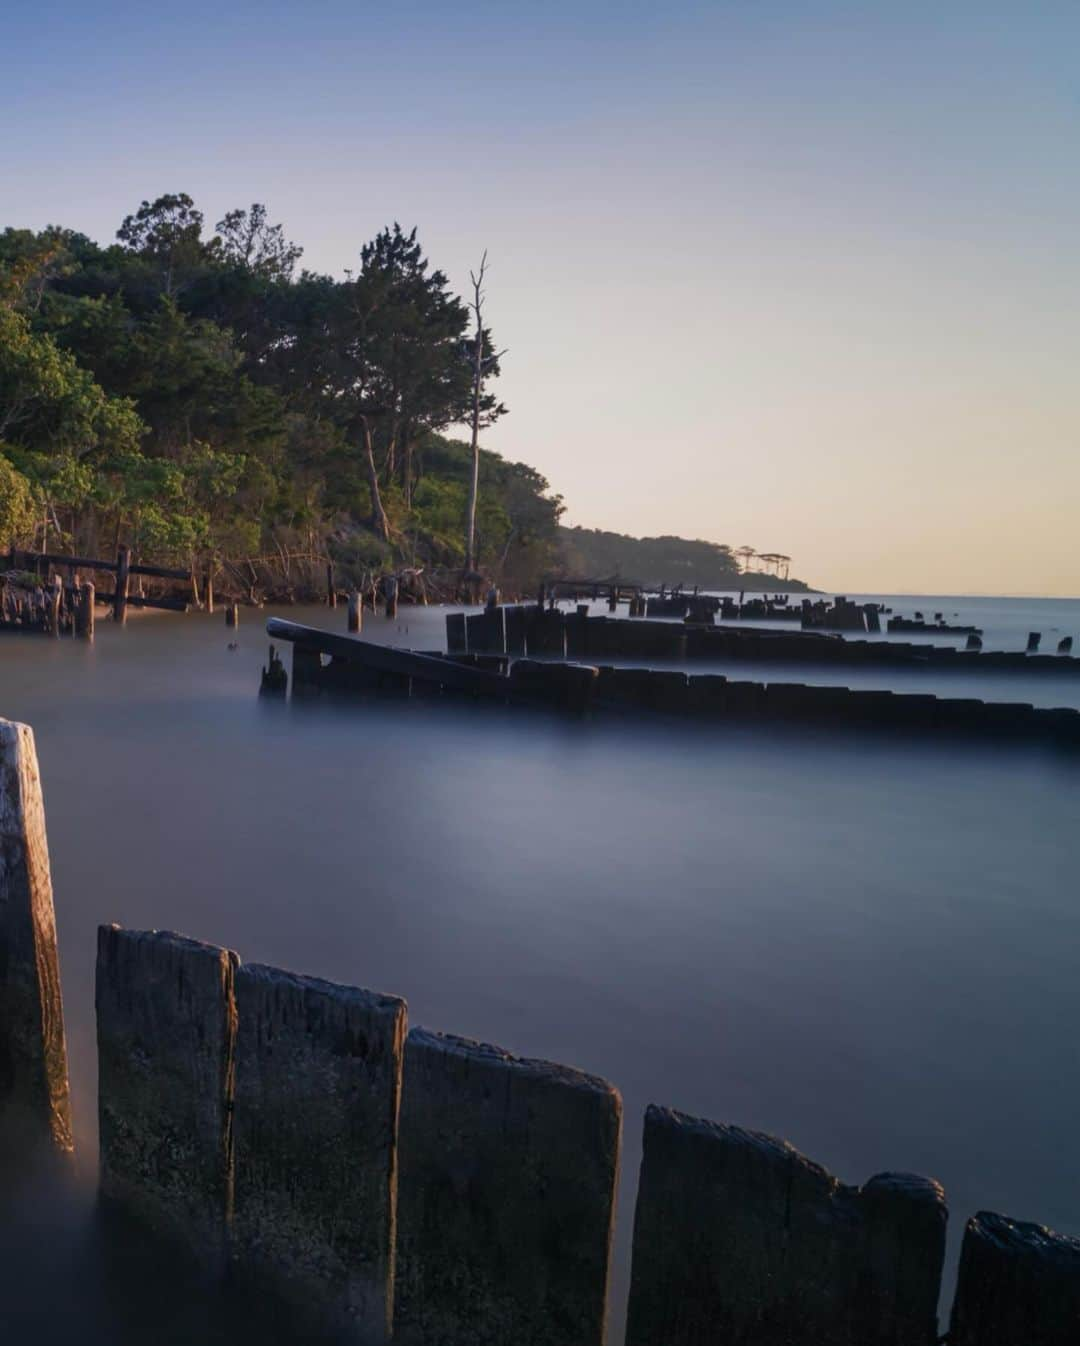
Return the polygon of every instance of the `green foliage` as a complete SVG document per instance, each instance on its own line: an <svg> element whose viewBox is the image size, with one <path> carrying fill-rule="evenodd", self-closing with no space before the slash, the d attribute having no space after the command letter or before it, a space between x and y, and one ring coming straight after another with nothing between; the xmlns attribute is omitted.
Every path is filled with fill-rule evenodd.
<svg viewBox="0 0 1080 1346"><path fill-rule="evenodd" d="M38 505L32 484L26 476L17 470L6 455L6 446L0 441L0 547L6 548L25 544L32 536L37 521Z"/></svg>
<svg viewBox="0 0 1080 1346"><path fill-rule="evenodd" d="M295 270L301 253L259 203L226 213L207 237L203 215L184 192L146 200L122 221L114 245L102 246L68 229L0 233L0 437L5 439L11 531L35 532L93 551L103 538L125 538L145 560L215 554L227 559L272 552L284 543L319 551L330 545L345 561L374 568L401 563L461 566L468 490L469 450L441 433L467 421L471 408L469 311L424 255L416 233L393 224L359 249L359 268L340 279ZM478 514L479 564L500 577L553 564L560 502L532 469L483 454ZM378 494L387 518L390 543L366 532ZM488 425L506 410L485 392L481 419ZM499 373L489 333L489 378ZM371 430L373 461L368 462L362 429Z"/></svg>

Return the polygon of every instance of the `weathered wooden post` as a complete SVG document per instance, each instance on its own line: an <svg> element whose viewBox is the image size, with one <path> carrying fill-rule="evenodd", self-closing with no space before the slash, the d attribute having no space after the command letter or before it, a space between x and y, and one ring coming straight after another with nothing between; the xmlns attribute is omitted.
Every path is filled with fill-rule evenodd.
<svg viewBox="0 0 1080 1346"><path fill-rule="evenodd" d="M475 1346L476 1342L537 1346L602 1346L605 1334L609 1259L621 1136L621 1098L604 1080L546 1062L521 1060L495 1047L414 1029L407 1040L401 1119L395 1331L395 1346Z"/></svg>
<svg viewBox="0 0 1080 1346"><path fill-rule="evenodd" d="M75 612L76 633L79 637L93 641L94 635L96 590L93 581L87 581L79 588Z"/></svg>
<svg viewBox="0 0 1080 1346"><path fill-rule="evenodd" d="M491 586L487 593L485 607L488 612L494 612L499 606L501 597L499 589L495 586Z"/></svg>
<svg viewBox="0 0 1080 1346"><path fill-rule="evenodd" d="M239 605L235 603L231 603L225 607L225 625L229 628L234 628L238 627L239 621Z"/></svg>
<svg viewBox="0 0 1080 1346"><path fill-rule="evenodd" d="M388 619L396 619L398 608L398 579L393 576L389 576L384 580L385 598L385 614Z"/></svg>
<svg viewBox="0 0 1080 1346"><path fill-rule="evenodd" d="M235 953L168 932L127 931L114 925L99 927L95 997L99 1064L100 1182L104 1199L185 1250L212 1275L224 1274L233 1197L233 1116L236 1034L235 976L238 960Z"/></svg>
<svg viewBox="0 0 1080 1346"><path fill-rule="evenodd" d="M47 1163L71 1155L73 1147L64 1025L52 891L41 784L32 729L25 725L0 719L0 1168L18 1172L39 1159Z"/></svg>
<svg viewBox="0 0 1080 1346"><path fill-rule="evenodd" d="M1058 642L1057 649L1057 653L1062 655L1071 653L1073 648L1073 636L1068 636L1063 638Z"/></svg>
<svg viewBox="0 0 1080 1346"><path fill-rule="evenodd" d="M937 1340L936 1314L944 1256L947 1210L939 1184L907 1174L880 1174L861 1188L847 1187L785 1143L768 1136L650 1106L645 1119L644 1150L635 1216L627 1346L693 1346L712 1341L753 1342L755 1346L787 1346L794 1341L834 1346L928 1346Z"/></svg>
<svg viewBox="0 0 1080 1346"><path fill-rule="evenodd" d="M205 595L206 611L212 615L214 611L214 590L213 586L214 574L214 564L211 560L207 566L205 582Z"/></svg>
<svg viewBox="0 0 1080 1346"><path fill-rule="evenodd" d="M234 1133L235 1155L235 1199L232 1244L232 1264L244 1279L284 1300L292 1309L298 1341L310 1332L368 1346L388 1342L392 1325L399 1110L407 1010L402 1000L257 965L241 965L236 976L238 1023Z"/></svg>
<svg viewBox="0 0 1080 1346"><path fill-rule="evenodd" d="M327 585L327 604L329 608L336 608L337 602L337 595L334 574L334 567L332 562L328 562L326 567Z"/></svg>
<svg viewBox="0 0 1080 1346"><path fill-rule="evenodd" d="M467 630L465 613L452 613L447 615L445 621L446 625L447 653L464 653L467 649Z"/></svg>
<svg viewBox="0 0 1080 1346"><path fill-rule="evenodd" d="M262 671L260 689L261 696L283 699L287 694L288 686L288 675L282 661L276 652L275 648L272 643L269 647L268 665Z"/></svg>
<svg viewBox="0 0 1080 1346"><path fill-rule="evenodd" d="M1019 1343L1036 1343L1040 1346L1074 1346L1080 1336L1080 1241L1033 1224L1014 1221L992 1212L981 1212L969 1220L965 1228L948 1340L951 1346L1015 1346Z"/></svg>
<svg viewBox="0 0 1080 1346"><path fill-rule="evenodd" d="M49 598L49 629L52 636L59 638L61 631L61 610L63 599L63 582L60 574L54 574L52 579L51 592Z"/></svg>
<svg viewBox="0 0 1080 1346"><path fill-rule="evenodd" d="M1026 652L1031 653L1038 652L1041 640L1041 632L1030 632L1027 637Z"/></svg>
<svg viewBox="0 0 1080 1346"><path fill-rule="evenodd" d="M122 543L118 548L116 570L116 585L114 603L114 621L122 625L126 623L126 618L129 582L130 558L130 548Z"/></svg>
<svg viewBox="0 0 1080 1346"><path fill-rule="evenodd" d="M348 598L347 621L347 630L351 633L359 633L362 629L362 599L359 590L354 588L349 593Z"/></svg>

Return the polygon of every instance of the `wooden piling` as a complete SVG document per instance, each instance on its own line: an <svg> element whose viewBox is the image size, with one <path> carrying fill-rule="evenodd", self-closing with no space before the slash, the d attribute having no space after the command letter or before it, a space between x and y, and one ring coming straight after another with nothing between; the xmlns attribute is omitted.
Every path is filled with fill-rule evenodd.
<svg viewBox="0 0 1080 1346"><path fill-rule="evenodd" d="M75 610L75 629L77 637L93 641L95 632L95 603L96 595L95 584L91 581L86 581L79 590Z"/></svg>
<svg viewBox="0 0 1080 1346"><path fill-rule="evenodd" d="M238 960L235 953L168 932L124 930L115 925L99 927L95 995L99 1065L100 1186L103 1199L184 1251L215 1278L224 1273L233 1195L233 1121L236 1033L235 977Z"/></svg>
<svg viewBox="0 0 1080 1346"><path fill-rule="evenodd" d="M463 653L467 651L466 624L466 615L461 613L447 614L445 621L446 627L447 653Z"/></svg>
<svg viewBox="0 0 1080 1346"><path fill-rule="evenodd" d="M414 1029L407 1040L401 1117L395 1346L602 1346L605 1335L609 1261L621 1135L621 1098L608 1082L551 1063L518 1059L495 1047Z"/></svg>
<svg viewBox="0 0 1080 1346"><path fill-rule="evenodd" d="M984 1211L971 1218L965 1227L948 1341L956 1346L1017 1346L1017 1342L1041 1346L1075 1346L1080 1328L1080 1240L1061 1235L1046 1228Z"/></svg>
<svg viewBox="0 0 1080 1346"><path fill-rule="evenodd" d="M362 629L362 600L359 590L354 589L349 592L347 614L347 630L351 633L359 633Z"/></svg>
<svg viewBox="0 0 1080 1346"><path fill-rule="evenodd" d="M207 567L205 583L205 594L206 610L211 616L214 612L214 589L213 585L214 575L214 565L211 561Z"/></svg>
<svg viewBox="0 0 1080 1346"><path fill-rule="evenodd" d="M61 631L61 613L64 593L62 577L56 573L52 579L51 590L49 597L48 619L49 625L49 632L54 638L59 638Z"/></svg>
<svg viewBox="0 0 1080 1346"><path fill-rule="evenodd" d="M130 548L123 543L117 548L116 585L114 601L114 621L122 625L126 624L130 563Z"/></svg>
<svg viewBox="0 0 1080 1346"><path fill-rule="evenodd" d="M235 1200L231 1242L233 1267L243 1280L282 1303L297 1341L332 1335L335 1340L373 1346L388 1342L392 1323L399 1108L407 1011L402 1000L257 965L243 965L236 974L238 1025L235 1106Z"/></svg>
<svg viewBox="0 0 1080 1346"><path fill-rule="evenodd" d="M1030 632L1027 638L1026 653L1036 653L1039 649L1041 638L1041 632Z"/></svg>
<svg viewBox="0 0 1080 1346"><path fill-rule="evenodd" d="M385 598L385 614L388 619L396 619L398 608L398 582L396 577L390 576L384 580Z"/></svg>
<svg viewBox="0 0 1080 1346"><path fill-rule="evenodd" d="M328 563L326 568L327 584L327 604L329 608L336 608L337 602L337 597L334 574L334 567L332 563Z"/></svg>
<svg viewBox="0 0 1080 1346"><path fill-rule="evenodd" d="M275 648L272 643L269 647L268 665L263 668L260 687L260 695L264 697L282 699L286 697L288 689L288 675L282 661L276 652Z"/></svg>
<svg viewBox="0 0 1080 1346"><path fill-rule="evenodd" d="M0 1168L19 1173L40 1159L49 1164L66 1159L73 1151L65 1036L54 910L42 793L33 732L27 725L0 719L0 1064Z"/></svg>
<svg viewBox="0 0 1080 1346"><path fill-rule="evenodd" d="M651 1106L646 1113L643 1156L635 1216L627 1346L695 1346L712 1341L753 1342L755 1346L789 1346L793 1342L840 1346L928 1346L937 1339L936 1315L945 1247L946 1207L940 1186L909 1174L881 1174L859 1188L845 1186L782 1140Z"/></svg>
<svg viewBox="0 0 1080 1346"><path fill-rule="evenodd" d="M225 611L225 625L229 628L234 628L238 627L239 621L239 604L233 603L226 606Z"/></svg>

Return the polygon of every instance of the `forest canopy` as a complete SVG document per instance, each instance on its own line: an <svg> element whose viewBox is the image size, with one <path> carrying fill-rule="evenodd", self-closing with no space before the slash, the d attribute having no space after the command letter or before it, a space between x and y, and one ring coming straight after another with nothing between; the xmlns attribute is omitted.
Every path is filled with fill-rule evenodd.
<svg viewBox="0 0 1080 1346"><path fill-rule="evenodd" d="M393 224L359 249L357 269L340 279L298 268L303 254L260 204L229 211L210 232L191 198L181 192L145 202L121 222L114 242L105 246L62 226L35 232L8 228L0 236L0 543L97 555L125 540L141 559L199 564L208 559L331 555L348 568L391 569L399 565L462 566L471 461L470 446L446 435L472 417L476 344L469 309L424 255L416 233ZM478 569L511 581L547 571L555 562L561 502L538 471L482 451L476 525ZM507 410L488 390L500 367L489 333L483 329L479 426L490 425Z"/></svg>

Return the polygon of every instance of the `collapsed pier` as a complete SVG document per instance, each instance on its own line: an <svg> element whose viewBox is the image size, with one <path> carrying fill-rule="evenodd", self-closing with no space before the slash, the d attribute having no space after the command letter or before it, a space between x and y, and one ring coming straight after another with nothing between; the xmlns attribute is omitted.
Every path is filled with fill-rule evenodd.
<svg viewBox="0 0 1080 1346"><path fill-rule="evenodd" d="M379 695L413 697L464 696L497 702L547 704L578 712L589 709L654 713L709 723L777 723L986 736L1067 745L1080 743L1080 711L1071 707L1037 708L1030 704L787 682L760 682L660 667L628 667L598 662L602 656L625 658L629 649L659 664L685 658L691 638L716 637L749 658L744 642L758 649L769 637L684 628L671 622L624 621L532 607L492 608L477 614L448 614L446 654L395 649L278 619L267 621L268 634L292 645L292 693L297 698ZM794 635L794 642L843 648L849 643L837 638ZM1067 656L1045 656L1056 668L1080 664ZM281 667L272 690L283 695L288 680ZM966 655L950 651L957 659L996 659L994 655Z"/></svg>

